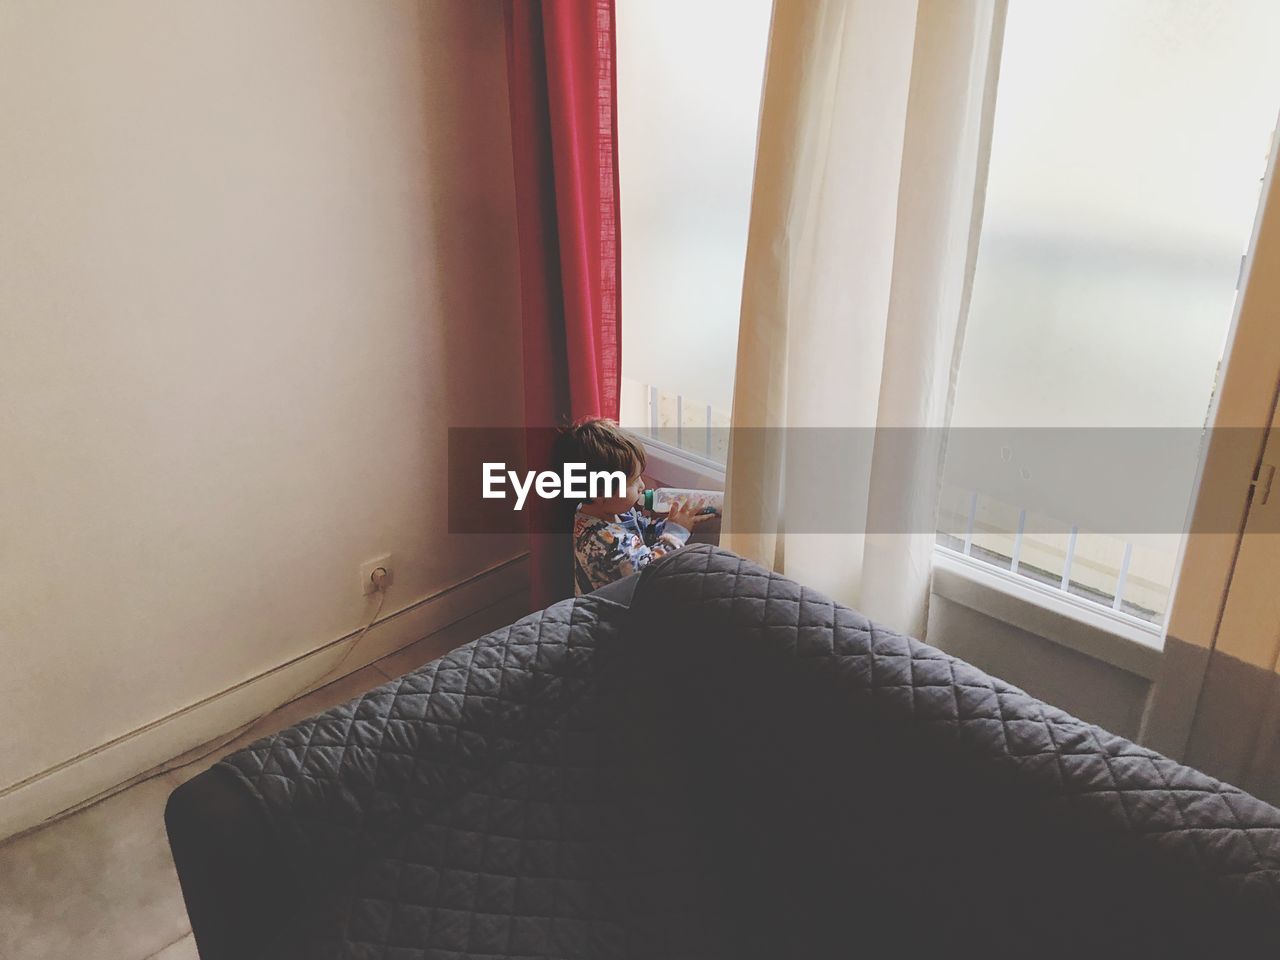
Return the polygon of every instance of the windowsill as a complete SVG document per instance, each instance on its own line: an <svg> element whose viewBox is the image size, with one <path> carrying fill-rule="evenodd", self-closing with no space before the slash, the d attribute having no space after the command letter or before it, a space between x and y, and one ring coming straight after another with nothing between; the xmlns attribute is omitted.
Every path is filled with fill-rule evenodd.
<svg viewBox="0 0 1280 960"><path fill-rule="evenodd" d="M645 435L639 434L648 458L647 473L660 480L664 485L694 489L724 490L725 466L707 458L691 453Z"/></svg>
<svg viewBox="0 0 1280 960"><path fill-rule="evenodd" d="M941 546L934 548L932 593L975 611L1153 681L1159 669L1163 644L1163 632L1159 626L1082 601L1070 594L1012 574Z"/></svg>
<svg viewBox="0 0 1280 960"><path fill-rule="evenodd" d="M1009 573L939 545L934 552L932 592L948 600L1151 681L1159 670L1163 645L1163 630L1159 626L1079 599L1073 595ZM705 489L724 489L724 466L649 437L642 437L649 460L648 472L666 485Z"/></svg>

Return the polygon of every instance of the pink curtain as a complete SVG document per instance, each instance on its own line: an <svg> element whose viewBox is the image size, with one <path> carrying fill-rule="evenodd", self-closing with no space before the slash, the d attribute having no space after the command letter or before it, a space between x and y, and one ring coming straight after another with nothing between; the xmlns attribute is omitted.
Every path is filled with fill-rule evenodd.
<svg viewBox="0 0 1280 960"><path fill-rule="evenodd" d="M509 0L505 3L509 93L520 256L528 469L546 469L554 464L548 428L587 416L618 417L620 382L619 261L614 0ZM536 498L531 510L532 600L541 606L572 593L569 516L557 513L556 506Z"/></svg>

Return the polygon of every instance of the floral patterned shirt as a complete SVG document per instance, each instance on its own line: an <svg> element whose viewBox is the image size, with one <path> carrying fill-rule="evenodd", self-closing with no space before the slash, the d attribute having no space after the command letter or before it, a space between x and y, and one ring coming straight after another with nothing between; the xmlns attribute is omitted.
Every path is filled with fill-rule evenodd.
<svg viewBox="0 0 1280 960"><path fill-rule="evenodd" d="M578 511L575 515L573 530L575 595L582 595L626 576L646 566L653 561L682 547L690 537L690 531L679 525L663 519L652 521L633 508L612 522Z"/></svg>

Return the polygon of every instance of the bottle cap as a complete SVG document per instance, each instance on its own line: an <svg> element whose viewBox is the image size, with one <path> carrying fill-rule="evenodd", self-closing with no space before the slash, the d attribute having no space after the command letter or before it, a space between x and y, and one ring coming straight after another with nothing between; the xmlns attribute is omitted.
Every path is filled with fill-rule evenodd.
<svg viewBox="0 0 1280 960"><path fill-rule="evenodd" d="M654 491L653 489L646 489L643 494L644 509L652 511L653 507Z"/></svg>

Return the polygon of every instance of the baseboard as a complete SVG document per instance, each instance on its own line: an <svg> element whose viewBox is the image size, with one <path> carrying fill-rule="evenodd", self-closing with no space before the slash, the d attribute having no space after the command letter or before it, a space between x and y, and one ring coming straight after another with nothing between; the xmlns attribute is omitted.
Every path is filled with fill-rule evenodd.
<svg viewBox="0 0 1280 960"><path fill-rule="evenodd" d="M155 768L174 757L244 725L311 688L358 670L528 586L528 556L523 554L478 573L378 620L354 648L351 644L357 632L339 638L34 775L0 790L0 839L26 831Z"/></svg>

